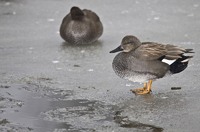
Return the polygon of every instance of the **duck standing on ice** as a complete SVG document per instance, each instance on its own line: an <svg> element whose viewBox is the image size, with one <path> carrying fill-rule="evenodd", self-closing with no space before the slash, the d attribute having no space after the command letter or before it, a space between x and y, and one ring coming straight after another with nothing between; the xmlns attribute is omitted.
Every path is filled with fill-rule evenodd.
<svg viewBox="0 0 200 132"><path fill-rule="evenodd" d="M110 53L114 53L119 51L123 51L118 54L115 57L113 61L112 66L115 72L119 77L135 82L143 82L145 87L132 90L131 91L136 94L147 94L151 92L151 89L152 81L156 79L161 78L168 74L174 74L182 72L188 65L189 59L193 57L194 56L188 56L183 54L188 53L195 53L190 49L185 49L174 45L168 44L166 44L166 45L153 42L140 42L140 41L137 37L130 35L128 35L123 38L120 46L110 52ZM163 63L163 59L171 60L175 61L170 65L164 62Z"/></svg>

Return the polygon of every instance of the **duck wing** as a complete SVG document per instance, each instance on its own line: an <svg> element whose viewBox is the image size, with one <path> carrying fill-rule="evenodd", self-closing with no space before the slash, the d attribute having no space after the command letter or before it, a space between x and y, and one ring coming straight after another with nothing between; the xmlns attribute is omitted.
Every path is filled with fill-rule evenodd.
<svg viewBox="0 0 200 132"><path fill-rule="evenodd" d="M179 58L182 58L182 55L185 53L193 53L192 50L193 49L185 49L174 45L168 44L166 44L166 45L153 42L143 42L141 46L136 49L135 52L136 57L137 57L144 60L163 60L161 59L175 60Z"/></svg>

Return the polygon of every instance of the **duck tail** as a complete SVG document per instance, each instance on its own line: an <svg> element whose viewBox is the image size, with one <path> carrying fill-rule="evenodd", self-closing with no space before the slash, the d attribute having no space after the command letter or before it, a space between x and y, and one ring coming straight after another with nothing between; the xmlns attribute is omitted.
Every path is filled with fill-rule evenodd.
<svg viewBox="0 0 200 132"><path fill-rule="evenodd" d="M182 58L177 59L177 60L170 65L170 70L172 74L180 73L181 72L185 69L187 68L189 60L190 60L190 58L194 57L192 56L187 56L181 55ZM189 50L188 52L190 52Z"/></svg>

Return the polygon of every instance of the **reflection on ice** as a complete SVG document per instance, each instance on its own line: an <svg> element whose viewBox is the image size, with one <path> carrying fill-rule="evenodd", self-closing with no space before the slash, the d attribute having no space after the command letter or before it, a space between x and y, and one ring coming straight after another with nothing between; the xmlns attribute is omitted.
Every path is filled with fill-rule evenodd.
<svg viewBox="0 0 200 132"><path fill-rule="evenodd" d="M120 111L117 111L115 114L114 120L116 120L114 121L120 125L120 127L129 128L134 128L138 131L142 131L155 132L162 132L164 129L163 128L152 125L142 123L135 121L130 121L127 116L123 117L125 116L122 116Z"/></svg>

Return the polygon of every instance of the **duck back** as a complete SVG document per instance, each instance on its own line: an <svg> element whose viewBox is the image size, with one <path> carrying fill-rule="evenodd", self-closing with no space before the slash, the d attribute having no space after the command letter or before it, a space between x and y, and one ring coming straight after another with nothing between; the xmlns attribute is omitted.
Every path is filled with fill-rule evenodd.
<svg viewBox="0 0 200 132"><path fill-rule="evenodd" d="M72 19L71 14L66 15L64 18L60 27L60 34L63 39L67 42L73 44L86 44L91 43L95 41L102 35L103 31L103 26L98 16L93 12L89 10L84 9L82 11L84 15L79 19L75 19L77 20Z"/></svg>

